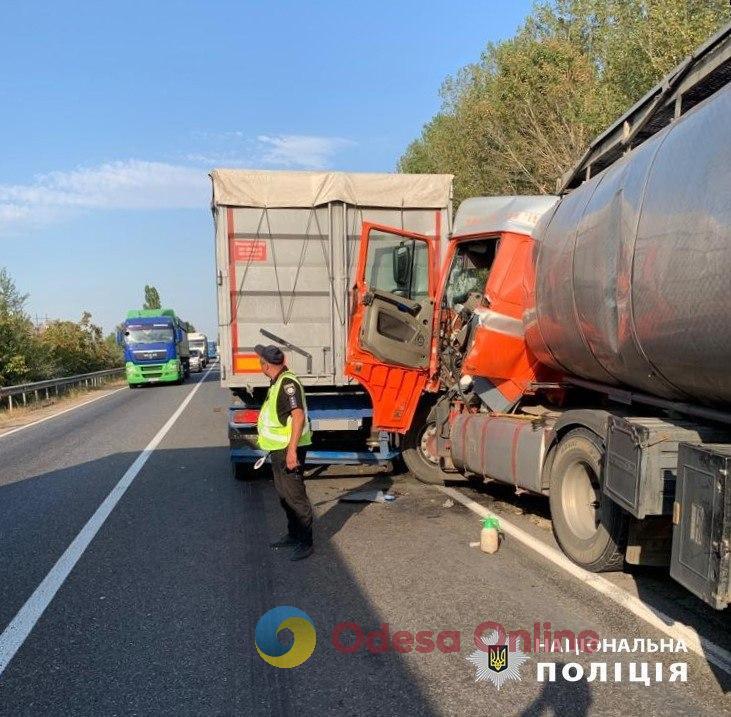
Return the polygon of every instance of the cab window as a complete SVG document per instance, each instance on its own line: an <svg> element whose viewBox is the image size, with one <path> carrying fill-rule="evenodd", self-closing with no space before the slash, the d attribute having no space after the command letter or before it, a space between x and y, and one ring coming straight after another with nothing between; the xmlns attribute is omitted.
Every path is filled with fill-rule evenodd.
<svg viewBox="0 0 731 717"><path fill-rule="evenodd" d="M365 278L370 289L376 289L409 299L418 299L428 296L428 248L425 242L410 239L374 229L369 232L369 245Z"/></svg>
<svg viewBox="0 0 731 717"><path fill-rule="evenodd" d="M466 301L470 293L484 293L485 287L494 258L498 242L498 238L489 238L458 244L450 269L444 292L444 304L446 308L453 309Z"/></svg>

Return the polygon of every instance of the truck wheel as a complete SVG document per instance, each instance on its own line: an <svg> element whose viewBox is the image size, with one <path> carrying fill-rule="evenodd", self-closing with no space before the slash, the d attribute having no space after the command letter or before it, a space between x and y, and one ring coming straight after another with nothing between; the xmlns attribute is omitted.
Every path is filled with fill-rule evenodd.
<svg viewBox="0 0 731 717"><path fill-rule="evenodd" d="M445 479L455 477L441 470L436 452L436 425L429 406L418 411L411 427L404 437L402 452L403 459L408 469L419 481L429 484L443 484Z"/></svg>
<svg viewBox="0 0 731 717"><path fill-rule="evenodd" d="M587 429L579 428L571 431L562 438L556 450L550 476L549 497L554 534L562 550L573 562L592 572L622 570L627 531L627 517L623 510L602 492L601 486L604 449L601 439Z"/></svg>

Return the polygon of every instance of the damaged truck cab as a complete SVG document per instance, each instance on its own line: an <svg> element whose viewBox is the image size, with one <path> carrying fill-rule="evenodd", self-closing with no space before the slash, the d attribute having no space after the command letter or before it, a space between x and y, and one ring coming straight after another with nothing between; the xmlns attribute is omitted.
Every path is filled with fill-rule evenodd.
<svg viewBox="0 0 731 717"><path fill-rule="evenodd" d="M555 196L470 198L461 204L441 268L436 238L372 224L363 226L353 305L346 372L369 392L374 408L374 426L403 434L401 455L414 474L424 482L441 482L445 476L443 466L454 471L449 448L447 418L464 409L474 409L481 399L490 410L503 413L515 405L528 385L553 373L538 364L525 345L522 323L533 243L531 233L541 215L556 203Z"/></svg>

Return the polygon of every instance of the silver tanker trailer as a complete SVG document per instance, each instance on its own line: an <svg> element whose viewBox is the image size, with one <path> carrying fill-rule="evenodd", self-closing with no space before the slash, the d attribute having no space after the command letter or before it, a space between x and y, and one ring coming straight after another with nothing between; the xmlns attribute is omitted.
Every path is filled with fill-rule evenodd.
<svg viewBox="0 0 731 717"><path fill-rule="evenodd" d="M591 145L580 163L562 180L560 201L542 217L534 233L535 296L532 309L524 314L525 341L541 364L557 370L565 398L561 408L549 407L541 426L515 432L531 434L533 440L517 441L517 457L525 462L532 451L541 453L537 470L523 479L524 487L549 494L555 534L563 550L577 563L595 571L616 569L624 563L669 564L672 576L715 608L724 608L731 599L731 183L731 28L726 28L690 57ZM462 451L467 422L474 437L480 423L456 421L451 436L453 459L459 469L486 474L479 460ZM536 411L527 398L515 413ZM489 455L490 447L482 445L481 455ZM483 421L501 420L487 414Z"/></svg>
<svg viewBox="0 0 731 717"><path fill-rule="evenodd" d="M569 387L609 399L582 428L594 435L602 469L593 486L601 490L596 507L597 535L602 536L611 554L636 563L670 562L670 575L718 609L731 601L731 477L731 225L731 30L726 28L686 61L591 145L581 163L563 179L561 202L541 220L535 234L535 308L525 323L528 344L541 363L560 371ZM569 468L551 500L558 540L568 554L583 563L591 553L591 530L581 531L581 468ZM592 435L577 443L576 465L581 465L580 451L591 452ZM612 567L612 556L605 551L606 567Z"/></svg>

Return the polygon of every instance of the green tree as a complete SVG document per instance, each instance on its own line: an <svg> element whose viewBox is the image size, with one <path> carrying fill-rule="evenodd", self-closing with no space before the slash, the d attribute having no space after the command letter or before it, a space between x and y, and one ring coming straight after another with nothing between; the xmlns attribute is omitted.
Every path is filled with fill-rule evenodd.
<svg viewBox="0 0 731 717"><path fill-rule="evenodd" d="M0 267L0 385L10 385L116 367L122 365L122 354L113 335L104 338L101 328L92 322L90 313L84 312L79 322L56 320L36 328L27 314L25 308L28 296L20 292L6 269Z"/></svg>
<svg viewBox="0 0 731 717"><path fill-rule="evenodd" d="M4 267L0 269L0 311L18 314L23 313L28 298L28 294L21 294L17 288L12 278Z"/></svg>
<svg viewBox="0 0 731 717"><path fill-rule="evenodd" d="M0 385L13 385L46 377L45 372L45 358L33 325L25 310L27 295L20 293L11 277L5 268L0 268Z"/></svg>
<svg viewBox="0 0 731 717"><path fill-rule="evenodd" d="M111 363L108 367L112 368L118 366L122 366L124 362L124 352L123 348L117 344L117 337L116 330L107 335L104 339L104 343Z"/></svg>
<svg viewBox="0 0 731 717"><path fill-rule="evenodd" d="M588 143L731 17L727 0L553 0L538 3L514 38L487 46L480 59L446 80L441 88L442 106L440 112L424 126L420 137L410 144L398 164L401 172L443 172L455 174L455 200L478 194L554 192L556 180L577 161Z"/></svg>
<svg viewBox="0 0 731 717"><path fill-rule="evenodd" d="M84 312L79 322L63 320L49 322L40 333L40 338L54 368L54 375L58 376L80 374L117 366L121 363L118 352L113 350L103 335L102 329L93 323L89 312Z"/></svg>
<svg viewBox="0 0 731 717"><path fill-rule="evenodd" d="M145 285L144 290L144 294L145 300L142 308L148 310L153 309L160 309L162 306L159 294L156 288L151 285Z"/></svg>

